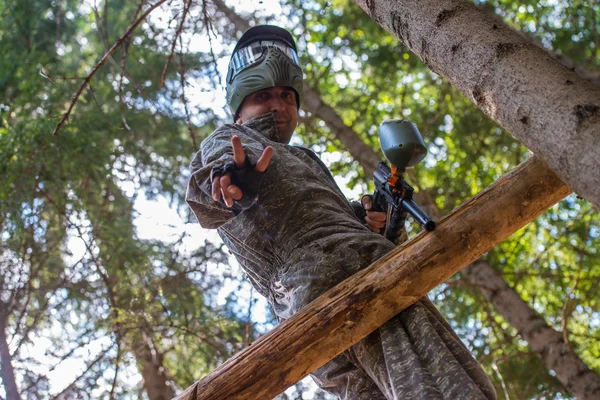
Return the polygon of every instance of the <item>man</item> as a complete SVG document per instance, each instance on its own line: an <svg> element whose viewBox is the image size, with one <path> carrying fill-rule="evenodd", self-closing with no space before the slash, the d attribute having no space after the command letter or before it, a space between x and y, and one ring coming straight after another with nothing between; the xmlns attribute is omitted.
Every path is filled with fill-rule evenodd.
<svg viewBox="0 0 600 400"><path fill-rule="evenodd" d="M367 210L366 214L359 203L349 204L321 160L310 150L288 144L297 122L302 93L302 74L294 40L289 32L274 26L257 26L245 33L234 49L227 78L227 99L236 123L222 126L204 140L191 166L192 173L186 199L203 227L216 229L247 274L255 288L266 297L280 321L288 318L329 289L392 250L394 245L376 232L384 225L385 215ZM379 329L312 374L319 386L343 399L495 399L495 392L488 378L429 300L423 298L385 324Z"/></svg>

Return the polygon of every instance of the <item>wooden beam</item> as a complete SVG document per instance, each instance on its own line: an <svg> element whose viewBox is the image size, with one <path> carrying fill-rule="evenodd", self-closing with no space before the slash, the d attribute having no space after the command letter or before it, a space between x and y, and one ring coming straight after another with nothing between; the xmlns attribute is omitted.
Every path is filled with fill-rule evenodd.
<svg viewBox="0 0 600 400"><path fill-rule="evenodd" d="M212 373L189 388L176 399L183 400L270 399L354 344L486 252L569 194L571 190L538 158L534 156L501 178L492 185L440 221L434 232L423 232L410 241L330 290L294 316L233 357Z"/></svg>

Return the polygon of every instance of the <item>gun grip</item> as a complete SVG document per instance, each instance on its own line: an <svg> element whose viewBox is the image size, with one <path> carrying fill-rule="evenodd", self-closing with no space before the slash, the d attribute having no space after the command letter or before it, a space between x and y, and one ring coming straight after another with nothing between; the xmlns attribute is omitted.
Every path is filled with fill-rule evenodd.
<svg viewBox="0 0 600 400"><path fill-rule="evenodd" d="M372 211L383 212L387 212L388 205L384 195L380 194L378 190L375 190L375 191L372 197Z"/></svg>
<svg viewBox="0 0 600 400"><path fill-rule="evenodd" d="M372 206L371 211L388 213L388 203L384 195L383 195L376 189L372 197ZM384 235L386 231L389 224L389 221L386 220L386 226L380 230L380 234Z"/></svg>

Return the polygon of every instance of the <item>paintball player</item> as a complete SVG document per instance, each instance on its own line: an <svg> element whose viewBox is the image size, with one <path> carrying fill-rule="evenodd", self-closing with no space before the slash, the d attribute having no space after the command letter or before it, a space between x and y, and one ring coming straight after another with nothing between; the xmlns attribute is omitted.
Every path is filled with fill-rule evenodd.
<svg viewBox="0 0 600 400"><path fill-rule="evenodd" d="M276 26L262 25L249 29L237 43L230 61L227 79L227 101L235 121L220 127L204 140L191 165L191 173L186 199L203 228L216 229L255 287L269 302L279 320L287 319L329 289L392 250L395 246L377 232L385 222L385 214L368 211L366 220L360 203L349 203L320 159L310 149L288 145L298 120L298 109L301 103L303 79L294 39L289 32ZM426 297L393 318L377 330L313 373L313 378L320 387L342 399L388 400L395 399L496 399L495 391L487 376L438 311Z"/></svg>

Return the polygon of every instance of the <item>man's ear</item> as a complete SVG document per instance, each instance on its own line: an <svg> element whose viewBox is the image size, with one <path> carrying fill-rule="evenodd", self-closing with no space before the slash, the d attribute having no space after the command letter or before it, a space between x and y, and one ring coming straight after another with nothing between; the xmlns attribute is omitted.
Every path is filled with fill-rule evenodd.
<svg viewBox="0 0 600 400"><path fill-rule="evenodd" d="M241 117L237 117L239 118L234 122L237 124L242 124L244 122Z"/></svg>

